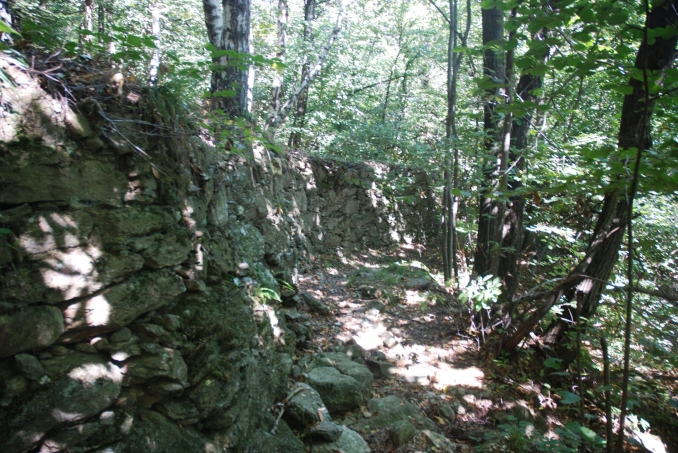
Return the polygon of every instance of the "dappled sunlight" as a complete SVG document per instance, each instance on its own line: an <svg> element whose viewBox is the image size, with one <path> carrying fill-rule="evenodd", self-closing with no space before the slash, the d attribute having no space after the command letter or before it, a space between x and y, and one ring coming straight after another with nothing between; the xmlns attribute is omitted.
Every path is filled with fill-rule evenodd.
<svg viewBox="0 0 678 453"><path fill-rule="evenodd" d="M484 373L478 367L453 367L455 355L449 348L432 347L419 344L407 345L398 344L393 348L385 351L386 357L396 365L392 371L410 382L415 382L421 385L430 386L440 391L450 386L460 386L472 388L483 388Z"/></svg>
<svg viewBox="0 0 678 453"><path fill-rule="evenodd" d="M55 213L37 216L36 222L37 230L30 230L20 236L19 244L30 260L38 262L40 266L39 271L45 286L60 293L60 301L67 301L95 294L104 289L105 285L95 263L103 256L103 252L96 242L87 237L90 231L83 231L71 215ZM102 326L107 325L111 315L111 307L103 293L71 305L64 310L64 317L69 329L84 325L93 326Z"/></svg>

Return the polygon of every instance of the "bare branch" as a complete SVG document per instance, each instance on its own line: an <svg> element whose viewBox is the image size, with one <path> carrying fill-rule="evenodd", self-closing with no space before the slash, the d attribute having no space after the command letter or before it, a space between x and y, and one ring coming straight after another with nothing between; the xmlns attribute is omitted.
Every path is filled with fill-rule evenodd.
<svg viewBox="0 0 678 453"><path fill-rule="evenodd" d="M270 125L271 135L275 132L275 128L284 122L290 110L302 93L308 88L311 83L320 73L328 56L333 44L341 30L341 26L345 12L349 5L350 1L344 4L340 1L339 11L334 28L327 42L320 52L317 63L311 68L309 72L285 103L281 106L273 118L271 118Z"/></svg>

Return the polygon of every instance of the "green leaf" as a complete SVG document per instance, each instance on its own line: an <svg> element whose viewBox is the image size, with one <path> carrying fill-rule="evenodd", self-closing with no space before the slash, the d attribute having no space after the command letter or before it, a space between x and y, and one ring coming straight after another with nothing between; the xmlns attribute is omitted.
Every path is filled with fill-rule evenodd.
<svg viewBox="0 0 678 453"><path fill-rule="evenodd" d="M22 35L4 22L5 21L0 20L0 32L4 32L10 34L14 34L20 36Z"/></svg>
<svg viewBox="0 0 678 453"><path fill-rule="evenodd" d="M5 235L13 233L11 231L11 230L4 228L0 228L0 234Z"/></svg>
<svg viewBox="0 0 678 453"><path fill-rule="evenodd" d="M212 97L227 97L225 98L235 97L237 93L236 94L236 90L220 90L222 91L217 91L211 94Z"/></svg>
<svg viewBox="0 0 678 453"><path fill-rule="evenodd" d="M595 22L596 18L596 16L590 4L586 4L578 13L579 16L583 22Z"/></svg>
<svg viewBox="0 0 678 453"><path fill-rule="evenodd" d="M555 392L562 397L561 402L563 404L569 405L578 403L581 399L579 396L571 392L567 391L557 391L559 392Z"/></svg>
<svg viewBox="0 0 678 453"><path fill-rule="evenodd" d="M562 359L556 358L550 358L544 361L544 365L548 367L556 370L560 370L562 368L561 365L563 361Z"/></svg>

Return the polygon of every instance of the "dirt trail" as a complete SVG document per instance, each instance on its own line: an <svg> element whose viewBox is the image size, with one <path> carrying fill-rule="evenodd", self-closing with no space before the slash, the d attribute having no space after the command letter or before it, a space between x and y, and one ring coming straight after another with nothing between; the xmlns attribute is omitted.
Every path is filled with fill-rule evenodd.
<svg viewBox="0 0 678 453"><path fill-rule="evenodd" d="M487 380L488 362L479 352L476 340L463 334L468 326L468 312L436 282L426 285L417 279L396 274L389 277L389 267L398 262L404 266L425 267L426 256L422 256L414 247L402 247L386 251L367 251L349 256L318 256L302 269L299 278L299 290L308 292L329 306L333 312L328 316L311 315L315 333L312 346L315 350L330 351L339 343L355 342L365 349L368 366L380 366L385 375L375 379L373 393L375 397L394 395L418 405L429 418L437 423L444 434L458 445L458 451L473 451L473 437L482 437L485 430L491 427L488 411L502 403L502 397L492 392ZM383 433L362 433L374 452L396 451L388 447ZM357 417L370 417L364 409L345 416L344 422L349 424ZM454 420L440 412L441 402L455 409ZM370 284L365 285L361 275L376 276Z"/></svg>

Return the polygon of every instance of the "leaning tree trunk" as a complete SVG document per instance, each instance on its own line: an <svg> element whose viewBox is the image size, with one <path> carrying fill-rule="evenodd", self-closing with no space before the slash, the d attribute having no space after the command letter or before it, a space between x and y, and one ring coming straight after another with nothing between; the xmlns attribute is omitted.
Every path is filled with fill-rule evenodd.
<svg viewBox="0 0 678 453"><path fill-rule="evenodd" d="M596 313L602 292L617 261L626 226L629 221L627 195L621 188L624 184L615 184L605 197L602 211L599 217L590 243L583 259L561 284L548 294L540 307L516 331L502 347L507 351L513 351L522 340L563 296L568 300L576 300L581 310L580 318L591 320ZM619 151L634 148L645 150L651 146L650 133L650 121L655 101L647 95L644 81L634 77L628 82L633 92L624 97L618 140ZM678 36L668 38L658 37L651 44L642 42L634 66L651 79L657 78L661 72L670 66L676 55L676 43ZM648 30L673 26L678 22L678 0L669 0L655 6L647 16L646 25ZM562 344L567 330L573 325L560 320L550 326L545 336L545 341L554 344ZM566 353L562 357L568 366L574 356ZM574 317L574 313L568 308L562 318ZM626 175L615 175L616 183L624 179Z"/></svg>
<svg viewBox="0 0 678 453"><path fill-rule="evenodd" d="M477 244L474 263L474 273L479 276L487 274L490 270L492 255L493 242L496 226L497 206L491 195L497 176L498 169L497 162L497 144L502 142L496 139L500 131L498 118L495 112L496 104L501 101L501 94L503 90L497 87L486 90L486 98L484 104L485 157L481 159L482 179L479 200L479 211ZM498 46L503 45L504 25L504 14L499 8L482 9L482 37L484 47L493 42ZM483 60L484 75L496 84L503 84L505 78L504 69L503 50L496 50L489 47L484 51Z"/></svg>
<svg viewBox="0 0 678 453"><path fill-rule="evenodd" d="M250 19L250 0L203 0L203 5L209 41L218 51L228 50L238 52L241 56L218 55L213 60L215 67L212 72L211 91L215 96L213 106L221 109L231 117L240 117L248 115L248 64L243 64L243 55L249 55Z"/></svg>
<svg viewBox="0 0 678 453"><path fill-rule="evenodd" d="M278 28L276 58L280 60L284 63L286 55L287 37L288 11L288 7L287 0L278 0ZM275 116L282 106L282 98L284 79L284 74L282 68L274 72L272 85L271 96L267 121L269 124L275 120Z"/></svg>
<svg viewBox="0 0 678 453"><path fill-rule="evenodd" d="M301 144L301 134L300 129L305 126L305 117L307 109L308 99L308 89L300 94L294 109L293 130L290 135L288 144L290 148L295 149L299 148ZM305 0L304 5L304 32L303 37L305 45L310 48L313 41L313 34L312 23L315 19L316 0ZM301 73L301 80L306 79L310 71L310 63L308 57L308 49L302 66Z"/></svg>

